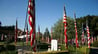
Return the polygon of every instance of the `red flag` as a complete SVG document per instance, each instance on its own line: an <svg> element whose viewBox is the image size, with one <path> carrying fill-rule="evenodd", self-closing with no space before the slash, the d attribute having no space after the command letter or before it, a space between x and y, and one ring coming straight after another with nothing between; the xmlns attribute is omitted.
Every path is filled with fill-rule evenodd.
<svg viewBox="0 0 98 54"><path fill-rule="evenodd" d="M87 32L88 38L88 48L90 48L90 34L88 25L86 25ZM87 21L87 23L88 23L88 22Z"/></svg>
<svg viewBox="0 0 98 54"><path fill-rule="evenodd" d="M28 10L29 18L30 30L30 34L31 46L33 47L33 51L35 52L36 50L36 46L35 41L36 43L35 36L35 0L29 0ZM32 45L33 45L34 46L32 46Z"/></svg>
<svg viewBox="0 0 98 54"><path fill-rule="evenodd" d="M74 12L75 23L74 21L75 27L75 31L76 41L75 39L76 43L76 47L78 48L79 47L78 44L78 36L77 31L76 20L76 14Z"/></svg>
<svg viewBox="0 0 98 54"><path fill-rule="evenodd" d="M64 8L64 16L63 17L64 29L65 41L65 47L68 48L67 45L67 21L66 14L65 5Z"/></svg>
<svg viewBox="0 0 98 54"><path fill-rule="evenodd" d="M17 38L17 32L18 34L17 27L17 21L16 19L16 23L15 32L15 44L16 46Z"/></svg>

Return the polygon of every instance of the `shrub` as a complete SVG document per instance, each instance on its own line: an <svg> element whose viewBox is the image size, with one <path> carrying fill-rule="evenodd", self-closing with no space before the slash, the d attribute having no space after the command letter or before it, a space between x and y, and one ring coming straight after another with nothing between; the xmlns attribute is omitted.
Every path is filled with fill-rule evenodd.
<svg viewBox="0 0 98 54"><path fill-rule="evenodd" d="M6 45L6 49L9 50L15 50L15 46L13 45Z"/></svg>
<svg viewBox="0 0 98 54"><path fill-rule="evenodd" d="M98 47L98 41L94 41L93 44L94 47Z"/></svg>

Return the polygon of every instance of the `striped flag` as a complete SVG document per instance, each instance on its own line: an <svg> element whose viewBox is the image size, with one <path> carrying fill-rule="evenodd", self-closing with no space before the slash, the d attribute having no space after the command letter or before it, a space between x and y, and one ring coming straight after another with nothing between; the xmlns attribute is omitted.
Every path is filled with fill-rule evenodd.
<svg viewBox="0 0 98 54"><path fill-rule="evenodd" d="M76 14L74 13L75 22L74 20L75 27L75 34L76 38L75 43L76 41L76 47L78 48L79 47L78 42L78 36L77 31L76 20Z"/></svg>
<svg viewBox="0 0 98 54"><path fill-rule="evenodd" d="M35 31L35 0L29 0L28 10L29 18L30 31L30 35L31 45L33 48L34 53L36 50L36 45L35 34L36 36Z"/></svg>
<svg viewBox="0 0 98 54"><path fill-rule="evenodd" d="M67 20L66 16L67 18L66 14L65 5L64 8L64 16L63 17L64 29L65 41L65 47L68 48L67 45Z"/></svg>
<svg viewBox="0 0 98 54"><path fill-rule="evenodd" d="M83 22L82 24L82 46L84 43L84 33L83 26Z"/></svg>
<svg viewBox="0 0 98 54"><path fill-rule="evenodd" d="M18 25L17 27L17 20L16 18L16 22L15 33L15 44L16 46L17 38L18 33L17 29Z"/></svg>
<svg viewBox="0 0 98 54"><path fill-rule="evenodd" d="M86 26L88 38L88 48L90 48L90 34L88 24L88 22L85 23L87 23Z"/></svg>

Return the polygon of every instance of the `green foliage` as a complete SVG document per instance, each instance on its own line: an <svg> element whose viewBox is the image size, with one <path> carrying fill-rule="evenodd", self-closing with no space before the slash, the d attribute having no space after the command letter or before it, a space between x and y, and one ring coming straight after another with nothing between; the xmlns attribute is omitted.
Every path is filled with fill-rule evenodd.
<svg viewBox="0 0 98 54"><path fill-rule="evenodd" d="M48 37L51 38L50 35L48 28L47 27L44 33L44 38Z"/></svg>
<svg viewBox="0 0 98 54"><path fill-rule="evenodd" d="M40 31L40 34L38 31L36 34L36 40L40 42L43 35Z"/></svg>
<svg viewBox="0 0 98 54"><path fill-rule="evenodd" d="M97 36L98 35L97 31L98 33L98 16L91 15L93 16L88 15L88 16L81 17L77 19L77 21L81 27L82 23L84 24L84 28L86 28L86 20L88 20L88 24L90 31L90 35ZM85 32L86 34L86 29Z"/></svg>
<svg viewBox="0 0 98 54"><path fill-rule="evenodd" d="M17 54L17 52L15 51L5 51L7 52L3 51L1 52L0 53L1 54Z"/></svg>
<svg viewBox="0 0 98 54"><path fill-rule="evenodd" d="M98 47L98 41L94 41L93 44L94 47Z"/></svg>
<svg viewBox="0 0 98 54"><path fill-rule="evenodd" d="M55 25L54 23L53 32L53 38L61 40L61 42L64 42L64 27L63 18L59 19L56 23ZM75 37L75 30L74 23L74 19L67 17L67 33L68 39L76 38Z"/></svg>
<svg viewBox="0 0 98 54"><path fill-rule="evenodd" d="M6 45L6 49L11 51L15 50L15 46L13 45Z"/></svg>

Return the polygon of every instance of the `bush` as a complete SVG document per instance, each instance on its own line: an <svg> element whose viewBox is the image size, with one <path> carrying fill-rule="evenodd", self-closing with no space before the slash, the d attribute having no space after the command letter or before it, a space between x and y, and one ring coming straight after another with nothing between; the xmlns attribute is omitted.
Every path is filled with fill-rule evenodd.
<svg viewBox="0 0 98 54"><path fill-rule="evenodd" d="M94 41L93 44L94 47L98 47L98 41Z"/></svg>
<svg viewBox="0 0 98 54"><path fill-rule="evenodd" d="M2 45L0 45L0 52L5 50L4 46Z"/></svg>
<svg viewBox="0 0 98 54"><path fill-rule="evenodd" d="M10 51L15 50L15 46L13 45L6 45L6 49L8 50L12 50Z"/></svg>

